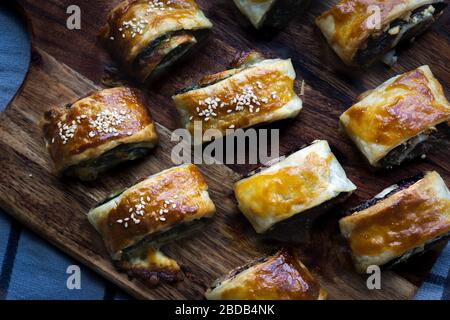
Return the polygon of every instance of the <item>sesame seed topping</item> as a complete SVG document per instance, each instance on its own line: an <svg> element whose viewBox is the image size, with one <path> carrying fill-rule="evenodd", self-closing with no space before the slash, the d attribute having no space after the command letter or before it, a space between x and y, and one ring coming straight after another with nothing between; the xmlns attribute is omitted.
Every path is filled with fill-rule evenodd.
<svg viewBox="0 0 450 320"><path fill-rule="evenodd" d="M229 102L222 101L221 98L214 96L208 97L202 100L198 101L198 105L196 108L197 117L203 118L203 121L207 122L212 118L217 117L218 112L216 110L227 107L225 112L228 114L235 112L240 112L246 110L250 113L260 113L262 105L268 103L269 99L266 97L260 98L257 93L254 86L247 86L239 93L235 93L231 98ZM260 81L256 81L255 86L259 89L264 89L263 85ZM274 90L270 96L273 99L279 98ZM193 120L193 115L188 119Z"/></svg>
<svg viewBox="0 0 450 320"><path fill-rule="evenodd" d="M61 139L63 144L65 144L72 138L73 138L77 129L77 124L75 120L72 121L72 122L68 124L66 123L63 124L60 122L59 121L57 125L59 129L59 136Z"/></svg>
<svg viewBox="0 0 450 320"><path fill-rule="evenodd" d="M148 212L149 211L147 206L150 205L150 201L153 199L149 195L145 195L145 193L140 192L136 202L133 206L128 209L129 216L121 219L116 220L116 223L121 224L124 228L128 228L129 225L135 224L140 224L141 220L140 216L144 216L146 213L146 208L148 214L153 217L160 221L166 221L165 214L169 213L171 209L176 209L179 205L173 200L178 198L178 195L174 195L172 199L165 199L160 203L160 207L156 211Z"/></svg>

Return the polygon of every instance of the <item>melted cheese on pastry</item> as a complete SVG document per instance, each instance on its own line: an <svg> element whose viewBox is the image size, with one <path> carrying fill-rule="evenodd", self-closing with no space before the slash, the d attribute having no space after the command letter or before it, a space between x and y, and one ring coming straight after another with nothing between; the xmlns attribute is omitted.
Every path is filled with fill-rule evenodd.
<svg viewBox="0 0 450 320"><path fill-rule="evenodd" d="M347 134L351 138L373 166L377 166L379 160L381 159L397 146L422 132L450 119L450 105L445 96L441 85L433 75L428 66L422 66L414 70L392 78L374 90L362 95L358 102L341 115L340 124Z"/></svg>
<svg viewBox="0 0 450 320"><path fill-rule="evenodd" d="M327 141L318 141L308 147L303 149L291 155L284 160L255 175L237 182L235 186L235 195L238 201L239 208L251 223L257 232L261 233L271 228L274 224L314 207L334 198L343 192L351 192L357 188L347 177L343 169L331 151Z"/></svg>
<svg viewBox="0 0 450 320"><path fill-rule="evenodd" d="M450 192L442 179L437 172L428 172L425 177L406 189L397 192L387 198L364 210L357 212L340 220L340 228L343 235L348 241L355 261L356 266L359 272L365 272L368 265L381 265L414 249L421 248L427 243L440 236L450 232Z"/></svg>
<svg viewBox="0 0 450 320"><path fill-rule="evenodd" d="M191 90L174 96L173 99L180 114L185 128L193 134L195 130L195 121L200 123L204 133L204 141L209 141L212 137L208 136L207 129L216 129L225 134L226 130L230 128L236 129L249 127L257 124L270 122L296 116L302 108L302 100L294 93L294 82L296 75L290 60L272 59L259 62L241 70L229 71L230 76L214 84L198 89Z"/></svg>
<svg viewBox="0 0 450 320"><path fill-rule="evenodd" d="M205 293L206 298L210 300L321 300L326 298L326 293L316 282L308 270L292 252L284 250L248 268L245 267L231 273L227 279L220 281Z"/></svg>
<svg viewBox="0 0 450 320"><path fill-rule="evenodd" d="M215 212L215 207L207 192L208 188L200 172L196 166L190 164L172 168L152 176L128 189L113 199L91 210L88 216L90 221L101 234L107 248L114 259L120 258L122 251L138 243L145 238L159 234L181 224L206 217L211 217Z"/></svg>

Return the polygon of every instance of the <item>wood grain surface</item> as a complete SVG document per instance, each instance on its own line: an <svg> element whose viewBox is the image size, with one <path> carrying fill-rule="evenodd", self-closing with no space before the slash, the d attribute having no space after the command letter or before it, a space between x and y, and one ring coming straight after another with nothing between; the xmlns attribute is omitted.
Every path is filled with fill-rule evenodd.
<svg viewBox="0 0 450 320"><path fill-rule="evenodd" d="M22 0L18 3L23 9L33 35L33 49L30 69L22 87L0 118L0 206L21 222L66 252L138 298L161 299L202 298L203 291L213 280L231 269L267 253L284 244L295 246L304 262L318 278L332 299L402 299L411 298L439 252L437 248L393 270L383 272L382 290L369 291L365 285L365 278L354 273L346 246L339 235L337 221L345 209L366 198L370 198L385 187L401 179L426 170L436 170L450 183L449 149L433 150L425 160L417 160L391 171L372 172L353 145L337 133L338 116L352 104L358 94L381 83L393 75L407 71L423 64L429 64L450 98L450 13L446 12L441 19L410 48L401 54L399 61L392 69L377 65L365 70L346 69L328 46L313 22L313 18L337 1L314 1L307 13L300 16L283 31L269 38L257 34L229 0L197 1L216 27L203 46L151 88L142 88L148 94L152 116L157 120L161 143L151 155L140 161L120 166L94 183L86 184L71 180L59 179L50 172L52 167L37 124L45 110L70 102L101 86L106 67L114 64L98 42L97 33L109 10L119 1L57 0L40 1ZM177 260L187 269L185 280L175 285L164 284L151 289L117 272L111 264L101 240L86 219L86 213L95 203L113 191L132 184L139 179L172 166L170 158L171 147L170 132L179 127L178 116L170 98L177 89L193 83L203 75L223 70L239 51L257 49L269 55L292 59L297 72L296 91L300 92L301 81L306 80L304 108L296 119L273 124L267 128L280 128L281 153L292 151L316 139L326 139L358 190L346 203L323 216L306 229L301 221L282 226L264 236L258 236L237 209L232 191L232 183L255 167L248 165L200 165L219 213L205 228L194 230L182 239L167 246L163 251ZM66 29L66 8L72 4L80 5L82 12L82 30Z"/></svg>

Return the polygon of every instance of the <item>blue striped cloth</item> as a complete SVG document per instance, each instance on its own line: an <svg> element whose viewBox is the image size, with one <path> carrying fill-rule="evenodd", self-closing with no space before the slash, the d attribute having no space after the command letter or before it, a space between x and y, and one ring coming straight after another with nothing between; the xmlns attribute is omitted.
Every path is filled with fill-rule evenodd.
<svg viewBox="0 0 450 320"><path fill-rule="evenodd" d="M127 299L131 298L119 289L44 241L25 229L4 213L0 211L0 299ZM29 58L29 40L25 29L19 19L0 6L0 70L0 110L5 107L20 85L25 75ZM450 243L445 249L417 294L415 299L450 299ZM79 265L81 272L81 289L67 289L67 280L69 276L66 272L70 265Z"/></svg>
<svg viewBox="0 0 450 320"><path fill-rule="evenodd" d="M131 298L114 285L113 285L24 228L6 214L0 210L0 299L87 299L91 300L106 299L128 299ZM0 111L4 108L11 99L24 79L28 66L30 47L28 35L20 19L0 5ZM67 285L67 279L71 275L67 273L68 266L77 265L81 268L80 288L69 289Z"/></svg>

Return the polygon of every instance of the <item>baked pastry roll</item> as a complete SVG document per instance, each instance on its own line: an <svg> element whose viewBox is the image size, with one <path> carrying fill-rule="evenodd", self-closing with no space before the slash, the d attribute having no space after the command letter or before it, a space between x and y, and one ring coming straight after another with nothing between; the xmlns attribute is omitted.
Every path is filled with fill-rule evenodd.
<svg viewBox="0 0 450 320"><path fill-rule="evenodd" d="M208 300L322 300L326 299L327 294L315 280L308 270L291 250L282 250L274 255L264 258L232 271L226 276L215 281L211 288L206 291L205 296Z"/></svg>
<svg viewBox="0 0 450 320"><path fill-rule="evenodd" d="M158 136L152 119L146 107L144 96L139 91L124 87L117 87L96 92L62 108L50 110L45 113L42 125L46 145L58 173L76 177L85 180L94 180L98 174L122 162L139 158L147 154L158 142Z"/></svg>
<svg viewBox="0 0 450 320"><path fill-rule="evenodd" d="M357 103L342 114L340 118L340 127L354 142L372 166L388 168L400 164L405 160L412 159L427 152L431 145L446 136L448 129L448 121L450 117L450 105L443 92L442 86L434 76L428 66L422 66L414 70L392 78L373 90L365 93L360 96Z"/></svg>
<svg viewBox="0 0 450 320"><path fill-rule="evenodd" d="M127 0L118 5L110 14L107 23L101 30L101 36L112 55L118 60L129 74L141 82L149 81L156 76L164 71L207 35L207 31L212 28L212 24L205 16L196 3L192 0Z"/></svg>
<svg viewBox="0 0 450 320"><path fill-rule="evenodd" d="M356 187L347 177L344 170L331 151L327 141L321 141L315 142L311 145L294 153L282 161L275 164L248 178L238 181L235 185L235 195L240 209L258 233L263 233L279 222L298 214L307 215L310 209L324 211L337 202L344 200Z"/></svg>
<svg viewBox="0 0 450 320"><path fill-rule="evenodd" d="M160 279L171 282L181 280L182 276L181 269L177 262L164 254L159 247L180 234L183 228L200 219L212 217L215 212L215 207L207 192L208 188L199 170L195 165L189 164L165 170L150 177L125 190L110 196L87 213L89 221L101 235L107 249L119 270L125 272L131 277L135 277L149 285L156 285Z"/></svg>
<svg viewBox="0 0 450 320"><path fill-rule="evenodd" d="M450 192L443 180L437 172L428 172L426 174L390 187L383 191L373 199L352 210L353 214L344 218L339 222L342 235L347 239L352 252L353 259L357 270L362 273L366 272L367 267L371 265L383 265L389 262L399 262L405 260L413 254L423 251L426 247L441 238L448 235L450 231Z"/></svg>
<svg viewBox="0 0 450 320"><path fill-rule="evenodd" d="M387 55L390 51L401 43L412 40L430 26L442 13L447 4L442 0L393 0L389 1L373 0L343 0L317 18L316 22L333 49L347 65L368 65L387 56L385 63L392 64L393 54Z"/></svg>
<svg viewBox="0 0 450 320"><path fill-rule="evenodd" d="M241 12L248 18L255 28L259 29L266 26L281 28L287 25L295 16L300 14L309 4L311 0L234 0L234 2Z"/></svg>
<svg viewBox="0 0 450 320"><path fill-rule="evenodd" d="M198 168L194 165L188 164L165 170L146 179L107 200L91 210L88 215L89 220L101 235L107 248L113 259L120 260L124 252L132 250L146 242L150 242L169 230L202 218L211 217L215 212L215 207L208 194L208 188Z"/></svg>
<svg viewBox="0 0 450 320"><path fill-rule="evenodd" d="M207 129L215 129L224 135L233 129L245 128L255 125L295 117L302 108L302 101L294 91L294 82L296 75L290 59L266 59L259 54L252 52L239 58L233 68L217 74L205 77L197 84L179 91L173 98L180 115L183 126L193 134L197 123L203 131L203 142L212 140L214 136Z"/></svg>

